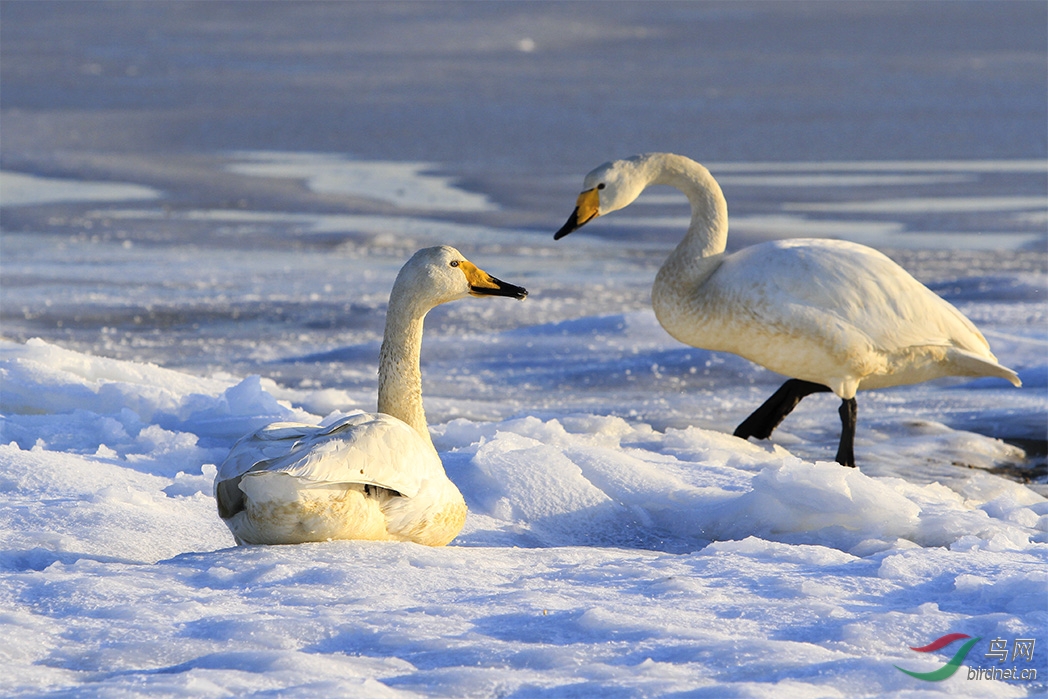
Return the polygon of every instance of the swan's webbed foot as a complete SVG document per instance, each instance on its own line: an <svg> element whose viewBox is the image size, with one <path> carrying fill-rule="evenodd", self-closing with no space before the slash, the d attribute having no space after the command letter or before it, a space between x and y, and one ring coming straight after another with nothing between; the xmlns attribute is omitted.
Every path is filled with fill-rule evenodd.
<svg viewBox="0 0 1048 699"><path fill-rule="evenodd" d="M734 436L746 439L753 437L760 439L768 439L773 431L805 396L818 392L829 392L831 389L824 385L799 379L789 379L779 389L736 428Z"/></svg>

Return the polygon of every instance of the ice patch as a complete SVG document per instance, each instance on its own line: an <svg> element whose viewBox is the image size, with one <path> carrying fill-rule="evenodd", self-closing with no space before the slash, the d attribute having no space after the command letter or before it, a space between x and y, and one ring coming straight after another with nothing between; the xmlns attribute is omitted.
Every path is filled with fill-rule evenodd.
<svg viewBox="0 0 1048 699"><path fill-rule="evenodd" d="M146 186L124 183L94 182L70 179L48 178L8 171L0 171L0 206L6 207L35 205L64 202L96 202L158 199L162 196L161 192Z"/></svg>
<svg viewBox="0 0 1048 699"><path fill-rule="evenodd" d="M368 198L387 202L399 208L438 211L457 211L464 212L495 211L500 209L483 195L466 191L455 186L452 178L432 174L438 168L435 164L418 162L396 163L385 161L356 161L338 155L315 153L241 152L233 155L237 162L228 166L229 170L246 176L298 179L304 180L310 190L316 193Z"/></svg>
<svg viewBox="0 0 1048 699"><path fill-rule="evenodd" d="M834 213L896 214L903 213L958 213L1042 210L1048 207L1048 198L1042 197L1012 196L968 196L964 197L916 197L901 199L891 199L864 201L787 203L783 204L783 209L787 211Z"/></svg>
<svg viewBox="0 0 1048 699"><path fill-rule="evenodd" d="M770 162L714 162L705 164L713 172L884 172L950 172L973 173L1048 173L1048 162L1036 159L996 160L987 160L948 160L862 161Z"/></svg>
<svg viewBox="0 0 1048 699"><path fill-rule="evenodd" d="M192 222L209 222L269 228L290 228L297 234L342 234L354 236L367 243L370 252L384 248L401 248L443 243L452 240L458 244L487 242L496 237L521 232L476 225L449 222L419 217L352 214L297 214L278 212L218 209L196 209L184 211L168 211L160 209L104 209L87 212L87 217L93 219L151 221L180 220Z"/></svg>
<svg viewBox="0 0 1048 699"><path fill-rule="evenodd" d="M974 175L906 175L892 174L880 175L870 174L854 175L832 174L792 174L788 175L726 175L717 179L722 186L772 187L796 187L800 188L821 187L910 186L921 185L952 184L975 181Z"/></svg>

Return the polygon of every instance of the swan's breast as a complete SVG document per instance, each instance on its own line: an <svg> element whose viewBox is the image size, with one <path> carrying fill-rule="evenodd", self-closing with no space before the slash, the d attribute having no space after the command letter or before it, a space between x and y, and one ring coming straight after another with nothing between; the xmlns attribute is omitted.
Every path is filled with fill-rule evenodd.
<svg viewBox="0 0 1048 699"><path fill-rule="evenodd" d="M454 495L436 500L433 507L426 508L426 515L406 518L408 524L402 528L395 527L396 518L389 514L390 534L399 539L431 546L444 546L454 539L463 528L467 515L467 506L456 488Z"/></svg>

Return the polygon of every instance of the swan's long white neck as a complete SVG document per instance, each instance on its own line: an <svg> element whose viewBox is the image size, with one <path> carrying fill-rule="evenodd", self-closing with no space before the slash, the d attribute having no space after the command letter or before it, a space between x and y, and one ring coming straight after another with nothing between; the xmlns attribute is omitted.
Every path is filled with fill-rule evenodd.
<svg viewBox="0 0 1048 699"><path fill-rule="evenodd" d="M415 430L428 443L432 445L422 401L422 381L420 365L420 357L424 319L431 307L419 303L408 290L395 285L390 296L383 343L381 348L379 366L378 411L400 419Z"/></svg>
<svg viewBox="0 0 1048 699"><path fill-rule="evenodd" d="M657 154L650 157L643 165L650 174L650 184L662 184L672 186L683 192L690 202L692 214L688 232L666 261L656 278L656 287L672 287L683 294L701 284L719 265L726 246L728 227L727 203L720 186L705 167L686 157L670 154Z"/></svg>

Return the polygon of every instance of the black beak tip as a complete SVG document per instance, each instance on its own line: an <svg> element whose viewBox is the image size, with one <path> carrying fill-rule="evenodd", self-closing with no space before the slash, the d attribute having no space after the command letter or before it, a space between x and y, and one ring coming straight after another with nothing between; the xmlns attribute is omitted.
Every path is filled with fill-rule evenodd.
<svg viewBox="0 0 1048 699"><path fill-rule="evenodd" d="M578 221L578 210L576 209L571 215L564 225L554 234L554 240L558 240L566 236L579 228L581 224Z"/></svg>
<svg viewBox="0 0 1048 699"><path fill-rule="evenodd" d="M527 297L528 292L525 288L504 282L492 277L491 281L498 285L497 287L482 287L472 286L471 290L475 295L484 296L499 296L522 300Z"/></svg>
<svg viewBox="0 0 1048 699"><path fill-rule="evenodd" d="M523 300L527 297L528 293L527 289L518 286L507 284L503 287L508 296L517 300Z"/></svg>

